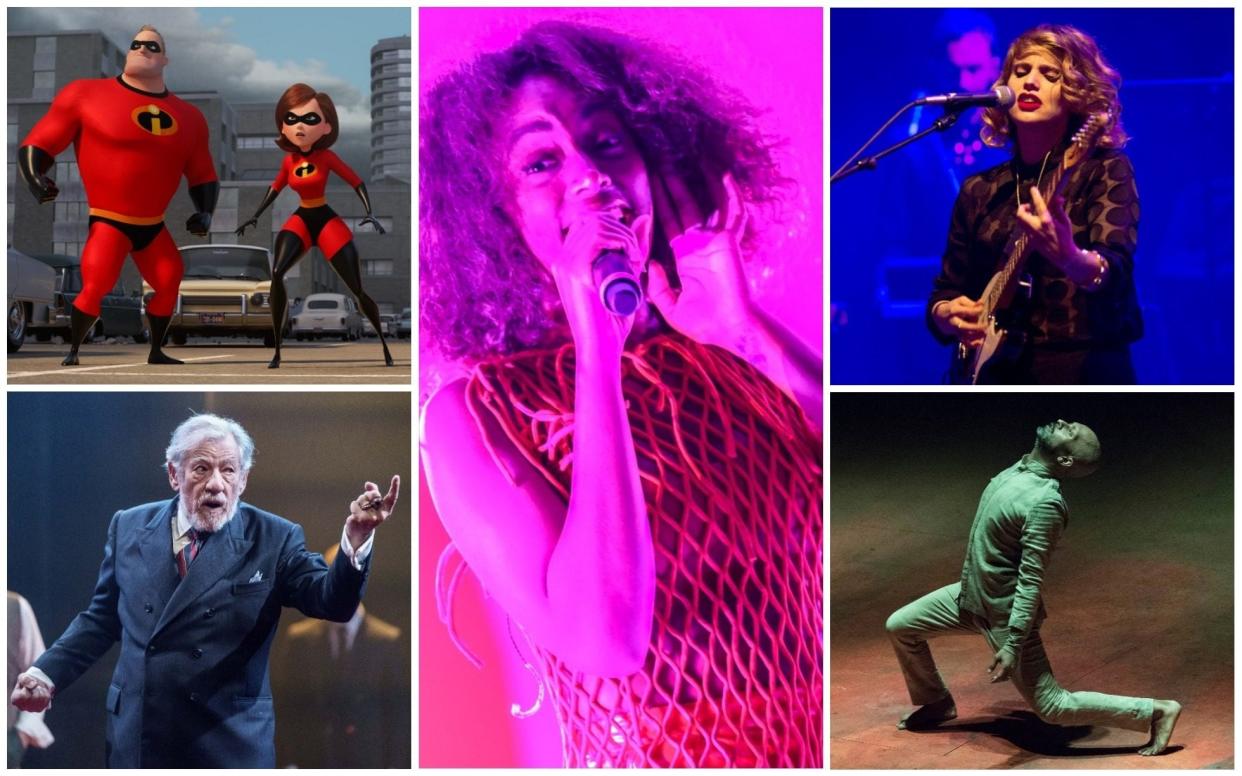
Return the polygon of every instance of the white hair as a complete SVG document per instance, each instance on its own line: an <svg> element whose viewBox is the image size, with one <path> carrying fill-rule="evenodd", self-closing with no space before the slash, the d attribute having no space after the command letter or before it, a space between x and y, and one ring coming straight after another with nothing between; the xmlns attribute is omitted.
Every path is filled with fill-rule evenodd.
<svg viewBox="0 0 1242 776"><path fill-rule="evenodd" d="M172 434L166 453L166 463L171 464L179 471L185 454L206 440L224 439L231 436L238 447L242 472L248 472L252 466L254 453L254 442L242 426L234 420L207 413L193 415L177 427Z"/></svg>

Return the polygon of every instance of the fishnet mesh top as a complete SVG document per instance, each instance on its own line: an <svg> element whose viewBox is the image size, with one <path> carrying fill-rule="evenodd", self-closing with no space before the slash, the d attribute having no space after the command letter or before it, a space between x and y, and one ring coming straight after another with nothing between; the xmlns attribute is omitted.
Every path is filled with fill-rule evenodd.
<svg viewBox="0 0 1242 776"><path fill-rule="evenodd" d="M653 633L643 670L622 680L578 674L553 655L535 646L537 667L560 724L565 765L581 767L670 767L703 766L822 767L823 622L821 442L798 406L752 366L726 352L674 335L660 335L627 352L623 362L623 388L655 544L657 589ZM526 353L478 366L467 389L472 411L488 413L567 500L571 482L575 355L568 344L560 349Z"/></svg>
<svg viewBox="0 0 1242 776"><path fill-rule="evenodd" d="M1131 160L1120 150L1098 150L1071 174L1064 191L1075 244L1084 249L1098 251L1109 263L1105 285L1089 294L1068 280L1056 266L1037 253L1030 257L1026 268L1034 280L1027 327L1031 345L1065 348L1122 345L1138 339L1142 333L1142 322L1133 280L1133 256L1137 246L1139 203ZM1004 262L1006 244L1017 221L1016 184L1021 181L1023 203L1030 202L1030 188L1039 178L1043 161L1024 166L1017 158L966 179L955 202L940 275L936 278L927 309L927 322L932 332L943 344L955 341L935 328L929 312L937 302L964 295L977 300L988 282ZM1064 144L1053 151L1045 168L1044 181L1059 165L1066 149Z"/></svg>

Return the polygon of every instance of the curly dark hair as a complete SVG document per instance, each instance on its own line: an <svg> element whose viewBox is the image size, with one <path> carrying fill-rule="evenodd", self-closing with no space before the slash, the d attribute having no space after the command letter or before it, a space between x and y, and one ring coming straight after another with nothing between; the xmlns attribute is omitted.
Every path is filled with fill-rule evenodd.
<svg viewBox="0 0 1242 776"><path fill-rule="evenodd" d="M711 202L704 171L730 172L749 203L773 204L791 181L781 175L772 153L779 142L760 133L756 124L759 113L742 95L717 83L700 68L652 44L605 29L566 22L543 22L528 29L510 49L482 55L440 80L423 99L420 114L420 321L434 345L449 358L473 361L552 343L557 339L559 302L551 277L530 252L505 206L510 202L497 124L510 95L529 76L549 76L612 108L634 138L649 170L671 170L683 177L701 202ZM658 239L652 255L668 248Z"/></svg>

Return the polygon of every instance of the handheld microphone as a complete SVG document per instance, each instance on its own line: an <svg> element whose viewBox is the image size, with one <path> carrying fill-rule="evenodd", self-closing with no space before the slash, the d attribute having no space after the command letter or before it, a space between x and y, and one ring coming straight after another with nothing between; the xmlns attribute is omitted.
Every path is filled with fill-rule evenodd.
<svg viewBox="0 0 1242 776"><path fill-rule="evenodd" d="M976 94L961 94L952 92L946 94L923 97L915 101L917 105L943 105L947 108L990 107L1008 108L1014 104L1016 97L1012 89L1006 86L998 86L989 92Z"/></svg>
<svg viewBox="0 0 1242 776"><path fill-rule="evenodd" d="M628 258L624 251L617 249L603 250L592 264L592 274L604 305L612 313L623 316L628 316L634 314L643 298L643 293L634 275Z"/></svg>

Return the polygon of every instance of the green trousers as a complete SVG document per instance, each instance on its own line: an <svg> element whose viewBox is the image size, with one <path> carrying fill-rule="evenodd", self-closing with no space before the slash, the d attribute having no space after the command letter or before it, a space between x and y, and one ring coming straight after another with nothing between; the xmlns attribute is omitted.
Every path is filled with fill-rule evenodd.
<svg viewBox="0 0 1242 776"><path fill-rule="evenodd" d="M991 628L984 618L959 608L960 583L955 583L932 592L894 612L889 618L886 626L906 682L912 703L921 706L941 700L949 695L949 691L934 662L928 643L930 638L957 633L981 633L987 640L994 655L1009 636L1007 626ZM1154 700L1087 692L1069 692L1056 683L1036 625L1024 641L1019 662L1010 678L1028 704L1043 721L1061 725L1097 725L1141 731L1150 731Z"/></svg>

